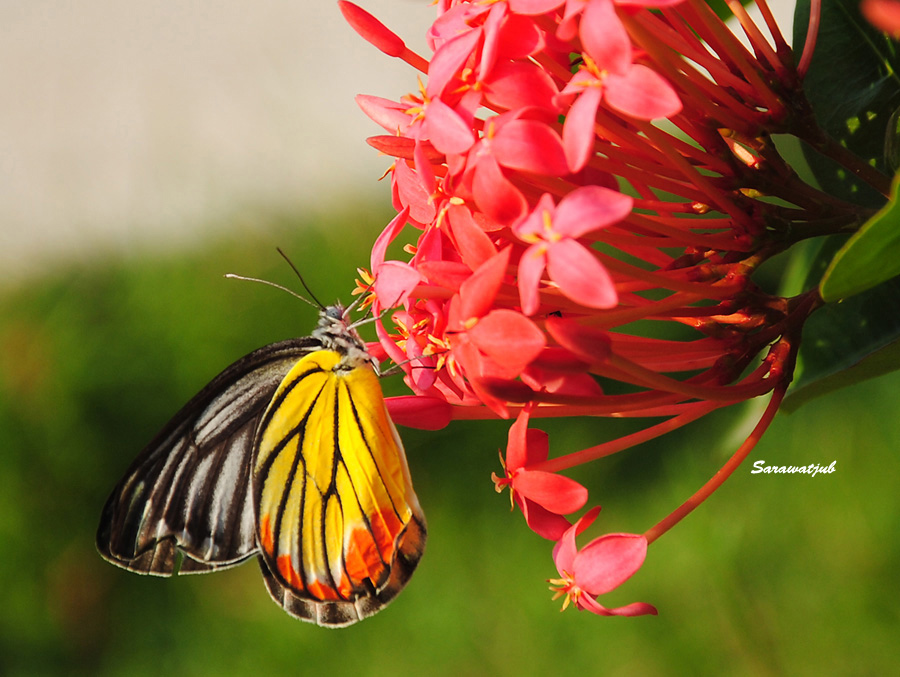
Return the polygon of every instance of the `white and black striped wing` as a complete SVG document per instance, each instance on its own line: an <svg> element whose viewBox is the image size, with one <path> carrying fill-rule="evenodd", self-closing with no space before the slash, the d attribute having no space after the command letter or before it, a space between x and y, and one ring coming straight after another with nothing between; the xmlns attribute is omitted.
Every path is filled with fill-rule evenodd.
<svg viewBox="0 0 900 677"><path fill-rule="evenodd" d="M177 573L205 572L238 564L258 551L251 485L255 436L260 419L282 379L302 356L321 346L317 339L299 338L272 344L255 351L232 364L189 401L140 454L106 501L97 535L97 546L102 556L112 563L138 573L168 576ZM179 557L179 550L188 557Z"/></svg>

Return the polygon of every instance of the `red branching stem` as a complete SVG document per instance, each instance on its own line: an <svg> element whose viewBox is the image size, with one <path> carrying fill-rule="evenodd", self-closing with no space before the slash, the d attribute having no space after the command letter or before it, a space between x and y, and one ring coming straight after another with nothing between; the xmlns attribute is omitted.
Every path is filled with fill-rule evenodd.
<svg viewBox="0 0 900 677"><path fill-rule="evenodd" d="M760 63L756 60L727 28L703 0L687 0L676 10L685 15L689 24L696 28L722 60L738 70L744 78L752 87L758 96L762 97L764 108L771 109L779 105L777 98L760 74ZM744 12L745 19L752 24Z"/></svg>
<svg viewBox="0 0 900 677"><path fill-rule="evenodd" d="M771 423L784 397L788 383L783 383L776 388L761 418L751 433L725 465L699 490L674 511L644 534L650 544L684 518L704 501L730 477L752 451Z"/></svg>
<svg viewBox="0 0 900 677"><path fill-rule="evenodd" d="M833 159L886 197L890 194L891 178L870 165L839 142L827 135L817 126L809 125L802 127L798 125L798 129L794 130L797 136L808 143L821 153Z"/></svg>
<svg viewBox="0 0 900 677"><path fill-rule="evenodd" d="M821 0L811 0L809 20L802 53L797 68L798 73L802 80L808 71L815 50L821 18Z"/></svg>
<svg viewBox="0 0 900 677"><path fill-rule="evenodd" d="M718 236L711 233L694 233L687 230L680 222L676 228L663 222L667 220L656 217L633 214L624 222L638 226L645 232L668 236L671 241L671 246L695 246L708 249L737 250L741 248L735 240L732 234ZM704 220L690 221L692 228L708 228ZM684 218L678 220L684 223Z"/></svg>
<svg viewBox="0 0 900 677"><path fill-rule="evenodd" d="M771 390L772 386L763 378L768 371L768 367L764 365L746 379L743 386L722 386L718 387L698 386L688 380L683 381L667 377L633 362L612 354L603 365L592 365L591 372L623 382L703 400L732 403L755 397ZM748 387L747 381L758 381L752 387Z"/></svg>
<svg viewBox="0 0 900 677"><path fill-rule="evenodd" d="M720 126L747 128L753 121L748 119L748 110L745 104L741 103L720 86L695 70L688 62L682 60L675 49L662 51L657 45L652 50L654 68L663 73L679 89L685 92L683 100L692 117L703 119L704 117L717 120ZM632 20L634 32L644 32L643 27L639 22ZM651 37L647 35L644 41L649 43ZM754 112L752 116L757 117L758 113ZM759 95L754 91L751 95Z"/></svg>
<svg viewBox="0 0 900 677"><path fill-rule="evenodd" d="M725 405L721 403L700 402L692 405L689 410L664 422L654 425L637 432L579 451L528 466L528 470L539 470L547 472L557 472L602 458L632 447L660 436L684 426L696 420Z"/></svg>
<svg viewBox="0 0 900 677"><path fill-rule="evenodd" d="M761 56L775 71L781 77L785 77L788 73L784 65L754 22L749 16L742 4L737 0L725 0L729 7L740 24L759 58ZM765 4L758 1L757 6Z"/></svg>
<svg viewBox="0 0 900 677"><path fill-rule="evenodd" d="M787 65L787 68L781 71L783 79L791 77L791 71L793 71L793 59L790 47L785 39L769 6L767 0L755 0L756 4L767 27L774 43L782 65ZM778 66L773 62L773 68Z"/></svg>
<svg viewBox="0 0 900 677"><path fill-rule="evenodd" d="M737 207L721 190L717 190L706 177L701 174L683 158L673 154L669 156L672 164L680 169L684 177L694 185L703 190L709 198L708 203L714 205L722 211L731 215L737 220L746 221L749 226L751 218L743 214ZM660 148L664 148L666 143L665 134L649 123L635 121L635 127Z"/></svg>

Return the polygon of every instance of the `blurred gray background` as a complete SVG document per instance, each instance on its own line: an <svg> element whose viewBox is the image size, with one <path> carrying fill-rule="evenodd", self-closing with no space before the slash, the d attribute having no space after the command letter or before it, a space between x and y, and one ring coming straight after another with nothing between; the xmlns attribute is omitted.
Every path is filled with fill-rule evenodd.
<svg viewBox="0 0 900 677"><path fill-rule="evenodd" d="M62 262L106 251L116 254L144 248L198 243L208 234L201 224L232 223L252 228L256 212L322 210L347 199L347 191L368 191L389 201L389 189L376 181L390 162L366 146L365 138L380 131L357 108L353 97L360 92L396 98L417 86L411 68L366 44L344 21L336 3L289 0L157 0L150 2L115 0L1 0L0 5L0 264L4 286ZM424 34L435 10L422 0L373 0L364 5L394 29L416 50L424 54Z"/></svg>
<svg viewBox="0 0 900 677"><path fill-rule="evenodd" d="M148 3L123 0L0 0L0 285L4 287L59 264L104 254L116 256L147 248L178 247L198 243L229 224L251 229L273 212L325 212L351 197L389 199L389 188L376 180L390 163L365 145L365 137L381 132L355 105L354 96L361 92L395 99L417 87L413 70L405 64L384 55L356 35L343 20L336 2L289 0L156 0ZM436 11L426 0L365 0L360 3L398 33L416 51L428 56L423 36ZM789 34L792 1L774 0L784 31Z"/></svg>

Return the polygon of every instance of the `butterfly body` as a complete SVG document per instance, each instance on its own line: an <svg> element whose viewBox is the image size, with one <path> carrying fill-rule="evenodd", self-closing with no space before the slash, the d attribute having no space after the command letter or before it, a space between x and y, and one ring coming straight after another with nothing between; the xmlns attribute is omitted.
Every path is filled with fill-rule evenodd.
<svg viewBox="0 0 900 677"><path fill-rule="evenodd" d="M349 625L383 608L407 582L422 555L426 533L424 517L412 487L403 447L386 409L374 362L339 305L324 309L312 336L280 342L254 351L226 369L186 405L142 452L106 502L97 536L98 550L108 560L131 571L166 576L181 573L203 572L230 567L257 554L269 593L290 615L330 627Z"/></svg>

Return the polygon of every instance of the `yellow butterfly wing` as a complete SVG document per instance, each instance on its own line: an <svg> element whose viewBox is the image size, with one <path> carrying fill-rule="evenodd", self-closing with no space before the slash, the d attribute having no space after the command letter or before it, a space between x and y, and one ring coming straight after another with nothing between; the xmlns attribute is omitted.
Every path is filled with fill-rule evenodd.
<svg viewBox="0 0 900 677"><path fill-rule="evenodd" d="M253 483L262 568L271 596L293 616L325 626L345 626L373 614L394 598L409 580L423 552L426 533L424 517L413 489L402 444L388 415L377 376L368 361L350 361L338 350L322 349L303 356L283 379L259 425Z"/></svg>

